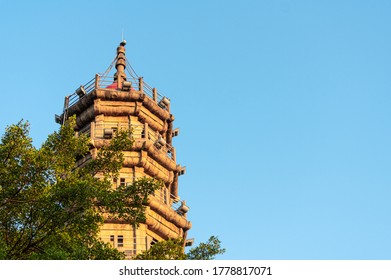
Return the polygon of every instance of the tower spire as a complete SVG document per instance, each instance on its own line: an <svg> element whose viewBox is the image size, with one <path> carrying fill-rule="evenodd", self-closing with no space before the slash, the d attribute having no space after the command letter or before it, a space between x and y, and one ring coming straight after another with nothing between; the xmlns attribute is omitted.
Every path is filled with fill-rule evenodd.
<svg viewBox="0 0 391 280"><path fill-rule="evenodd" d="M122 88L123 84L123 82L127 80L125 72L126 64L126 57L125 53L126 51L124 46L126 45L126 40L123 40L117 48L117 55L115 67L116 67L117 71L114 76L114 82L117 82L117 88Z"/></svg>

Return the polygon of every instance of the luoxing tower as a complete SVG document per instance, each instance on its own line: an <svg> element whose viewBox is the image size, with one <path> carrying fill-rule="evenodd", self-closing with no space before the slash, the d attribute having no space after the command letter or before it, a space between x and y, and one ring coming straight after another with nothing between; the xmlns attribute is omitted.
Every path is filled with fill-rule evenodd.
<svg viewBox="0 0 391 280"><path fill-rule="evenodd" d="M120 173L119 179L113 182L113 189L120 184L129 184L141 177L150 177L161 179L164 183L164 188L150 197L146 213L146 222L137 228L123 222L106 220L101 229L100 235L103 241L109 242L120 251L124 251L128 258L149 248L153 243L170 238L182 238L186 240L187 231L191 228L191 224L185 216L189 208L178 196L178 177L185 173L185 168L176 163L176 152L172 144L172 138L178 135L179 130L173 127L174 118L170 111L170 100L166 97L160 95L157 90L145 83L142 77L138 77L126 59L125 50L125 40L117 47L117 54L113 62L104 74L98 75L86 84L80 87L72 94L65 97L63 114L55 117L58 123L63 123L69 116L76 115L76 132L80 134L86 133L91 139L90 157L96 156L97 151L109 141L117 130L124 129L131 129L134 142L132 149L128 151L123 151L125 160ZM113 65L117 69L113 78L108 76Z"/></svg>

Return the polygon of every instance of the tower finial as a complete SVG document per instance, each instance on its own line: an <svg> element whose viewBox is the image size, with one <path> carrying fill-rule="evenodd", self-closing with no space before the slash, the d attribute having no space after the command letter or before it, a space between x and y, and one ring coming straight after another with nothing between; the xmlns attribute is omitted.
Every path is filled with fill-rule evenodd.
<svg viewBox="0 0 391 280"><path fill-rule="evenodd" d="M126 40L123 40L117 48L117 55L115 67L116 67L117 71L114 76L114 81L117 82L117 88L122 88L122 86L123 82L127 80L125 72L126 64L126 58L125 51Z"/></svg>

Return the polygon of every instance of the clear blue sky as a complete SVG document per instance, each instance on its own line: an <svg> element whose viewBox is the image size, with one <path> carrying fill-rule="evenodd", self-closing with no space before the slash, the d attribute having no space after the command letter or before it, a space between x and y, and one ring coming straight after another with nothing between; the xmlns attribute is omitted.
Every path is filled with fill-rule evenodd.
<svg viewBox="0 0 391 280"><path fill-rule="evenodd" d="M62 111L63 97L90 80L98 72L104 72L112 61L123 30L127 45L127 56L136 72L170 99L176 127L180 127L180 136L174 139L179 163L188 167L186 175L180 177L180 196L192 207L188 217L194 225L188 236L196 238L196 244L216 234L228 251L218 259L391 259L391 149L391 38L391 1L287 1L281 0L205 1L0 1L0 80L1 84L0 131L23 118L31 122L31 134L36 145L40 145L47 135L58 128L54 121L54 114Z"/></svg>

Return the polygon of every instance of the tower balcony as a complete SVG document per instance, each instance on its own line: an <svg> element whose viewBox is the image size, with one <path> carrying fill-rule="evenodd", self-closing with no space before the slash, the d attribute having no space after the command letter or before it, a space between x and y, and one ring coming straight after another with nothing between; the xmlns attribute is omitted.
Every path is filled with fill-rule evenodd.
<svg viewBox="0 0 391 280"><path fill-rule="evenodd" d="M184 200L181 200L181 198L172 194L167 192L167 189L162 189L158 190L150 197L150 201L156 201L160 204L165 205L170 208L176 213L181 216L186 216L186 215L190 208L189 207ZM155 207L150 207L153 208L157 208Z"/></svg>
<svg viewBox="0 0 391 280"><path fill-rule="evenodd" d="M143 77L129 77L122 87L118 89L117 83L113 81L115 77L112 77L96 74L95 77L85 84L76 89L75 92L65 97L64 110L69 109L73 106L85 99L93 93L96 89L112 90L124 92L138 92L144 94L154 102L161 108L169 112L170 110L170 100L166 97L158 93L157 89L152 87L144 81ZM60 121L59 119L56 119L56 123Z"/></svg>
<svg viewBox="0 0 391 280"><path fill-rule="evenodd" d="M155 194L150 196L148 202L148 206L149 208L146 213L146 223L149 229L162 236L170 238L178 238L178 236L182 236L183 231L188 231L191 227L191 222L188 221L186 217L189 210L189 208L185 201L180 200L180 198L173 195L165 195L163 190L155 192Z"/></svg>
<svg viewBox="0 0 391 280"><path fill-rule="evenodd" d="M140 146L146 142L150 145L144 145L144 148L148 148L152 154L159 155L163 154L175 163L176 158L175 148L168 144L164 138L160 134L149 128L148 124L132 124L128 123L108 122L96 123L93 127L88 126L78 132L80 133L84 133L88 135L92 139L94 143L99 145L99 141L109 140L114 136L117 131L126 130L130 130L132 139L135 141L134 146Z"/></svg>
<svg viewBox="0 0 391 280"><path fill-rule="evenodd" d="M95 120L96 116L119 117L134 116L138 118L140 123L148 123L150 128L164 136L168 144L171 144L172 137L172 127L174 118L170 111L170 102L168 98L159 94L156 89L151 87L143 81L141 77L135 78L131 78L128 85L130 87L119 89L110 77L96 75L96 77L83 86L81 86L72 94L65 97L63 113L55 116L56 123L63 124L69 116L76 115L77 130L83 130L88 125Z"/></svg>

